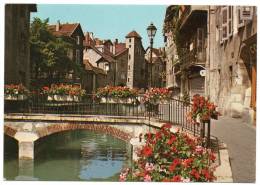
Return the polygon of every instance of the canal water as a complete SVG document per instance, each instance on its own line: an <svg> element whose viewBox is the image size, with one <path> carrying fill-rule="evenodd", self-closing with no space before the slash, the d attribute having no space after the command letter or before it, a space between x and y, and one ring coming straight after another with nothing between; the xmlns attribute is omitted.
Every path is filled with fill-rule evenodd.
<svg viewBox="0 0 260 185"><path fill-rule="evenodd" d="M35 157L34 161L22 160L18 161L18 155L17 144L15 140L5 135L4 152L4 178L7 180L39 180L62 181L118 181L121 169L125 166L129 166L131 162L131 145L117 138L108 135L85 130L77 130L75 131L68 131L55 134L46 137L38 140L35 144Z"/></svg>

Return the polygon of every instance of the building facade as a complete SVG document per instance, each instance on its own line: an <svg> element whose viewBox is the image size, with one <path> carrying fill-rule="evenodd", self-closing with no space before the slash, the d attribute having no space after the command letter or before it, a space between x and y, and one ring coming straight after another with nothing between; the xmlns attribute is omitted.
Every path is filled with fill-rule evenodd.
<svg viewBox="0 0 260 185"><path fill-rule="evenodd" d="M103 70L107 73L106 85L117 86L127 86L131 88L146 88L146 64L144 56L144 48L143 48L140 35L136 32L132 30L126 37L125 43L119 43L117 39L113 42L110 40L103 40L96 38L94 38L93 33L87 32L85 36L84 48L84 60L87 60L95 67L101 68Z"/></svg>
<svg viewBox="0 0 260 185"><path fill-rule="evenodd" d="M164 56L164 49L162 48L156 49L158 48L153 48L152 51L152 60L150 59L151 57L151 50L149 46L146 50L145 57L147 63L148 73L150 75L152 75L152 87L165 87L166 74L166 68ZM151 71L151 67L152 69L152 74Z"/></svg>
<svg viewBox="0 0 260 185"><path fill-rule="evenodd" d="M30 13L37 11L36 5L32 4L6 4L5 7L5 70L4 68L5 76L5 84L17 84L21 83L30 89L30 55L29 40L30 18Z"/></svg>
<svg viewBox="0 0 260 185"><path fill-rule="evenodd" d="M128 62L127 81L127 86L131 88L145 88L147 87L146 68L145 55L145 51L142 44L141 37L136 31L132 31L126 35L126 48L128 48Z"/></svg>
<svg viewBox="0 0 260 185"><path fill-rule="evenodd" d="M241 118L250 123L256 123L256 42L257 24L256 7L244 6L210 6L210 13L208 17L210 22L209 49L210 62L207 71L207 80L208 94L210 95L210 99L218 104L220 111L224 114L237 118Z"/></svg>
<svg viewBox="0 0 260 185"><path fill-rule="evenodd" d="M166 45L166 55L168 60L175 59L172 66L173 70L173 86L175 82L180 84L180 94L183 95L187 92L190 97L195 94L200 94L206 96L212 101L217 104L220 112L224 115L243 119L249 123L255 123L256 111L256 42L257 24L256 7L244 6L170 6L167 8L164 25L164 30ZM179 74L180 78L176 78Z"/></svg>

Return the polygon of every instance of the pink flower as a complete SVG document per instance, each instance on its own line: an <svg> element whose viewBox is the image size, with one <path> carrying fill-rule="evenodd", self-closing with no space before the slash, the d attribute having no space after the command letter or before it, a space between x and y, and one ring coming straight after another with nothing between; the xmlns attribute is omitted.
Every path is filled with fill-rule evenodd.
<svg viewBox="0 0 260 185"><path fill-rule="evenodd" d="M154 164L152 163L146 163L145 168L146 171L149 172L153 170L154 170Z"/></svg>
<svg viewBox="0 0 260 185"><path fill-rule="evenodd" d="M147 174L144 176L144 182L151 182L151 176Z"/></svg>

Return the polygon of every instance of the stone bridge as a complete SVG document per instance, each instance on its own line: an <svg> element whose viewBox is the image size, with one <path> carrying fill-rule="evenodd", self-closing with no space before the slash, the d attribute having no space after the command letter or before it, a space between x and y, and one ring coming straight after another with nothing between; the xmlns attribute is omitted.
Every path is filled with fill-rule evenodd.
<svg viewBox="0 0 260 185"><path fill-rule="evenodd" d="M125 141L129 143L131 139L138 138L140 133L146 133L152 129L161 127L163 123L156 120L148 120L143 117L134 117L106 116L87 116L77 115L43 114L5 114L4 117L5 121L4 126L4 133L9 136L17 140L19 149L19 159L27 158L28 159L34 159L34 142L40 138L45 137L52 134L64 131L80 129L85 129L103 133L108 134Z"/></svg>

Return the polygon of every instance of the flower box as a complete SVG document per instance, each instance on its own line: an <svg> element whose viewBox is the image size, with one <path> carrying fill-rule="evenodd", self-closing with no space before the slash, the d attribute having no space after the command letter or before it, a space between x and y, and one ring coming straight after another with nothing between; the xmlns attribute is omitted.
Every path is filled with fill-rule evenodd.
<svg viewBox="0 0 260 185"><path fill-rule="evenodd" d="M15 100L13 101L21 100L19 101L23 100L26 100L28 97L25 95L21 94L19 95L5 94L4 99L7 100Z"/></svg>
<svg viewBox="0 0 260 185"><path fill-rule="evenodd" d="M109 103L113 104L117 103L126 104L130 104L134 103L135 99L133 98L109 98L101 97L100 102L101 103Z"/></svg>
<svg viewBox="0 0 260 185"><path fill-rule="evenodd" d="M68 102L72 102L72 101L76 102L80 101L80 97L79 96L63 95L54 95L52 96L48 96L47 99L49 101L58 101L65 102L63 101Z"/></svg>

